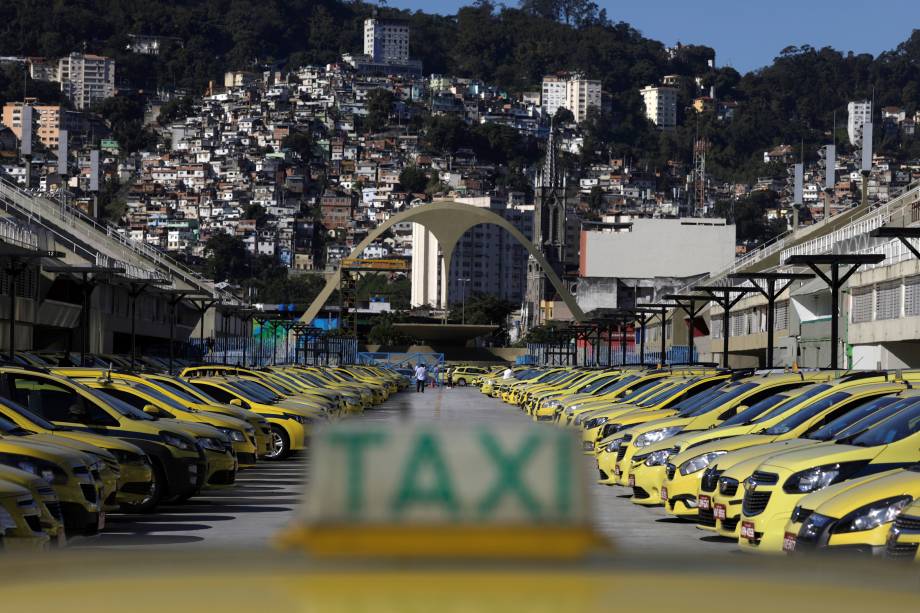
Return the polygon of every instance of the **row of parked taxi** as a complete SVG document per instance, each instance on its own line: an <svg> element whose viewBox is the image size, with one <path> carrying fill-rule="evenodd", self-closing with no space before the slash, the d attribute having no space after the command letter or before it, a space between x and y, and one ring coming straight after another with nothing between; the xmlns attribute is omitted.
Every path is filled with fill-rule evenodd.
<svg viewBox="0 0 920 613"><path fill-rule="evenodd" d="M920 371L735 371L702 366L662 368L631 367L606 370L518 367L512 373L484 375L477 381L482 392L519 407L535 420L579 431L585 453L596 459L600 484L630 488L631 501L639 505L662 505L669 515L696 522L698 528L736 541L742 550L759 553L799 553L823 550L883 555L920 561Z"/></svg>
<svg viewBox="0 0 920 613"><path fill-rule="evenodd" d="M177 376L155 371L135 371L95 368L0 365L0 549L40 548L67 543L68 538L93 536L104 529L107 512L151 513L161 504L182 502L208 489L233 486L238 472L263 461L282 460L306 446L316 423L355 414L377 405L407 384L394 371L370 366L312 367L284 366L256 369L219 365L185 367Z"/></svg>

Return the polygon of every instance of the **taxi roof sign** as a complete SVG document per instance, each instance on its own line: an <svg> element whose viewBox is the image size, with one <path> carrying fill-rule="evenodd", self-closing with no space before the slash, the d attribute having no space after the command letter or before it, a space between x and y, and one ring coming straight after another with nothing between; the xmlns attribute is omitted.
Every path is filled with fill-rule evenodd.
<svg viewBox="0 0 920 613"><path fill-rule="evenodd" d="M343 422L316 430L306 496L298 522L281 541L300 544L316 553L334 553L340 555L480 555L568 557L584 554L599 543L591 528L587 475L576 439L571 432L532 425L452 424L448 427L425 424L370 424Z"/></svg>

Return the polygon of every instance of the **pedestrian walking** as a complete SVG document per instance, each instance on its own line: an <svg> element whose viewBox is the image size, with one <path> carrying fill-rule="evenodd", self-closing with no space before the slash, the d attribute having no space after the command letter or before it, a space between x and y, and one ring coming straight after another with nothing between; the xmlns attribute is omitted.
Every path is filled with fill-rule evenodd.
<svg viewBox="0 0 920 613"><path fill-rule="evenodd" d="M416 389L416 393L420 392L424 393L428 375L427 373L427 369L424 363L420 363L415 367Z"/></svg>
<svg viewBox="0 0 920 613"><path fill-rule="evenodd" d="M432 367L431 375L432 374L433 387L439 387L440 385L439 376L440 372L439 371L439 366L436 362Z"/></svg>
<svg viewBox="0 0 920 613"><path fill-rule="evenodd" d="M452 369L449 365L445 370L445 388L452 388Z"/></svg>

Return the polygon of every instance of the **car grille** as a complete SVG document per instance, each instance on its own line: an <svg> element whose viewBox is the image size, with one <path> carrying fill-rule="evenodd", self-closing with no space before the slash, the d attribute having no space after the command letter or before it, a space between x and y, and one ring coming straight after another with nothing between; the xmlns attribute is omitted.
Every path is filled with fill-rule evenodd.
<svg viewBox="0 0 920 613"><path fill-rule="evenodd" d="M616 433L620 429L616 424L606 424L602 430L602 438L609 436Z"/></svg>
<svg viewBox="0 0 920 613"><path fill-rule="evenodd" d="M762 485L775 485L778 481L779 478L777 474L773 473L768 473L759 471L755 471L751 478L752 482Z"/></svg>
<svg viewBox="0 0 920 613"><path fill-rule="evenodd" d="M30 528L34 532L43 532L39 515L26 515L25 519Z"/></svg>
<svg viewBox="0 0 920 613"><path fill-rule="evenodd" d="M886 552L887 557L895 559L905 559L910 560L914 559L917 553L918 547L918 543L897 543L896 541L887 543Z"/></svg>
<svg viewBox="0 0 920 613"><path fill-rule="evenodd" d="M86 483L80 485L82 491L84 495L88 502L93 503L97 502L97 492L96 487L92 484L84 484Z"/></svg>
<svg viewBox="0 0 920 613"><path fill-rule="evenodd" d="M740 520L740 517L726 517L726 519L722 520L722 526L723 530L727 531L732 532L736 529L737 525Z"/></svg>
<svg viewBox="0 0 920 613"><path fill-rule="evenodd" d="M743 500L742 509L745 516L754 516L758 515L764 511L771 497L771 492L759 492L755 490L746 492Z"/></svg>
<svg viewBox="0 0 920 613"><path fill-rule="evenodd" d="M676 465L667 462L666 467L666 473L668 480L673 480L677 469Z"/></svg>
<svg viewBox="0 0 920 613"><path fill-rule="evenodd" d="M61 504L57 501L44 501L44 503L49 512L53 517L59 521L63 520Z"/></svg>
<svg viewBox="0 0 920 613"><path fill-rule="evenodd" d="M800 507L796 507L793 511L791 517L791 521L798 523L802 523L809 518L808 517L812 515L813 511L809 509L807 509Z"/></svg>
<svg viewBox="0 0 920 613"><path fill-rule="evenodd" d="M647 491L640 487L633 487L633 495L638 499L646 499L650 497Z"/></svg>
<svg viewBox="0 0 920 613"><path fill-rule="evenodd" d="M716 523L715 517L712 509L699 509L698 512L697 522L701 525L709 527L715 527Z"/></svg>
<svg viewBox="0 0 920 613"><path fill-rule="evenodd" d="M920 531L920 517L908 516L903 515L896 518L894 523L894 527L903 531Z"/></svg>
<svg viewBox="0 0 920 613"><path fill-rule="evenodd" d="M718 484L719 477L722 475L723 471L713 468L707 468L703 474L701 482L701 491L708 492L714 492Z"/></svg>
<svg viewBox="0 0 920 613"><path fill-rule="evenodd" d="M733 479L723 479L719 478L719 488L720 494L727 496L732 496L736 495L739 485L737 481Z"/></svg>
<svg viewBox="0 0 920 613"><path fill-rule="evenodd" d="M601 480L605 480L608 479L608 475L607 474L604 470L600 469L599 470L599 476Z"/></svg>
<svg viewBox="0 0 920 613"><path fill-rule="evenodd" d="M618 449L617 454L617 461L621 460L625 457L627 449L626 444L622 443Z"/></svg>

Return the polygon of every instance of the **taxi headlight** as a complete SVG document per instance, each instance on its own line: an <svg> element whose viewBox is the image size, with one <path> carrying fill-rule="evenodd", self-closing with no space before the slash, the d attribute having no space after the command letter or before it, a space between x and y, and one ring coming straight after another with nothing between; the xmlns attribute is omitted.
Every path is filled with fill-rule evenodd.
<svg viewBox="0 0 920 613"><path fill-rule="evenodd" d="M690 459L681 464L679 468L680 474L684 476L695 473L708 467L711 462L718 457L725 454L727 451L714 451Z"/></svg>
<svg viewBox="0 0 920 613"><path fill-rule="evenodd" d="M55 484L59 485L67 483L68 479L67 473L59 466L52 462L19 454L2 453L0 456L0 464L7 465L34 474L50 484Z"/></svg>
<svg viewBox="0 0 920 613"><path fill-rule="evenodd" d="M584 424L585 429L591 429L599 427L604 425L608 421L608 417L598 417L587 420Z"/></svg>
<svg viewBox="0 0 920 613"><path fill-rule="evenodd" d="M812 513L805 521L799 531L798 537L804 539L813 540L834 520L827 516L816 513Z"/></svg>
<svg viewBox="0 0 920 613"><path fill-rule="evenodd" d="M166 444L184 451L189 451L193 450L195 446L193 442L181 436L165 431L160 431L160 439Z"/></svg>
<svg viewBox="0 0 920 613"><path fill-rule="evenodd" d="M832 464L815 467L795 473L788 478L783 486L784 492L792 494L813 492L821 489L850 477L867 462L853 462L844 464Z"/></svg>
<svg viewBox="0 0 920 613"><path fill-rule="evenodd" d="M287 419L293 420L301 424L305 424L308 423L308 419L304 416L292 414L283 414L283 417Z"/></svg>
<svg viewBox="0 0 920 613"><path fill-rule="evenodd" d="M672 426L670 427L657 429L645 433L637 437L634 444L638 448L643 448L675 435L683 430L683 426Z"/></svg>
<svg viewBox="0 0 920 613"><path fill-rule="evenodd" d="M835 533L840 533L870 530L893 521L903 508L912 502L913 498L908 495L903 495L880 500L856 509L842 518L831 530Z"/></svg>
<svg viewBox="0 0 920 613"><path fill-rule="evenodd" d="M664 465L668 460L672 452L669 448L665 450L660 450L649 453L645 458L644 463L647 466L651 467Z"/></svg>
<svg viewBox="0 0 920 613"><path fill-rule="evenodd" d="M605 447L605 451L612 453L616 453L623 442L623 439L618 439L611 442Z"/></svg>
<svg viewBox="0 0 920 613"><path fill-rule="evenodd" d="M198 442L202 449L218 452L222 453L226 451L225 447L221 441L217 439L206 437L198 438Z"/></svg>
<svg viewBox="0 0 920 613"><path fill-rule="evenodd" d="M244 434L242 431L236 430L229 428L217 428L219 430L231 439L231 441L238 442L244 442L246 439Z"/></svg>

